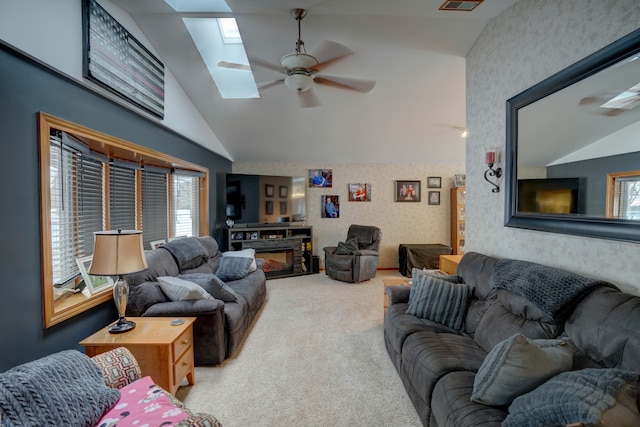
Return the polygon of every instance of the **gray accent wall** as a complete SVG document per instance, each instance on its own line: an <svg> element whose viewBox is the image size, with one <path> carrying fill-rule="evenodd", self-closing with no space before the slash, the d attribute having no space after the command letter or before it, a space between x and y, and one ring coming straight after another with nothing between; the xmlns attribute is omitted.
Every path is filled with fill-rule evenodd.
<svg viewBox="0 0 640 427"><path fill-rule="evenodd" d="M80 84L48 69L0 43L0 156L2 163L0 174L2 206L0 216L3 227L0 249L0 290L0 341L4 345L0 355L0 371L63 349L83 349L76 343L116 319L117 315L114 304L108 302L48 329L43 328L41 282L40 223L37 112L44 112L125 140L207 167L210 173L209 222L212 230L216 229L224 219L224 206L216 194L224 194L224 176L231 171L231 162L151 120L90 91Z"/></svg>
<svg viewBox="0 0 640 427"><path fill-rule="evenodd" d="M490 185L483 180L485 150L490 147L498 147L500 166L504 166L504 154L506 135L506 100L640 27L640 11L637 0L619 0L615 1L585 0L578 2L550 0L521 0L489 22L467 56L467 124L470 134L467 140L467 224L467 251L476 251L495 256L528 260L562 268L590 276L606 279L635 294L640 294L637 261L640 257L640 244L504 227L504 210L505 204L504 179L499 180L503 187L499 193L492 193Z"/></svg>

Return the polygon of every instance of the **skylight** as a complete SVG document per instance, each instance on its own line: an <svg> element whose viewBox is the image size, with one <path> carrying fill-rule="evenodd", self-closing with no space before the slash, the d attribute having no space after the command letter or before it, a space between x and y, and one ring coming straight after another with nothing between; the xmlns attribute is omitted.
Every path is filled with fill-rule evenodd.
<svg viewBox="0 0 640 427"><path fill-rule="evenodd" d="M224 0L165 0L172 8L178 12L232 12Z"/></svg>
<svg viewBox="0 0 640 427"><path fill-rule="evenodd" d="M164 0L178 12L189 12L190 17L182 19L219 91L223 98L259 98L259 95L235 18L229 17L213 18L209 17L205 18L194 17L193 12L214 13L223 13L228 16L231 11L224 0Z"/></svg>

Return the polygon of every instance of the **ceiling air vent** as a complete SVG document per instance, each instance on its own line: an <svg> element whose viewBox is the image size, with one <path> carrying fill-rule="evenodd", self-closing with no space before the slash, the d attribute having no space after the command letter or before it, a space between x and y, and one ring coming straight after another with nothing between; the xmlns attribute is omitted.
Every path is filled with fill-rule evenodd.
<svg viewBox="0 0 640 427"><path fill-rule="evenodd" d="M472 11L485 0L463 1L445 1L439 8L439 10L452 11Z"/></svg>

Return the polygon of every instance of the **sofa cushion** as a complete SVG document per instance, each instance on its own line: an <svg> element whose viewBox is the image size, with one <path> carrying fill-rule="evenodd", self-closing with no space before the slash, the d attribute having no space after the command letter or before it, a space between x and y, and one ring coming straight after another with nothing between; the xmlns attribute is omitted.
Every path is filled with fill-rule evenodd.
<svg viewBox="0 0 640 427"><path fill-rule="evenodd" d="M135 317L143 315L150 307L158 303L167 302L168 299L156 282L151 282L147 281L139 284L130 286L129 297L128 301L127 314Z"/></svg>
<svg viewBox="0 0 640 427"><path fill-rule="evenodd" d="M118 427L151 426L167 426L174 425L189 417L188 413L174 405L166 394L155 384L150 376L146 376L120 389L121 396L117 403L101 417L95 427L108 427L117 425Z"/></svg>
<svg viewBox="0 0 640 427"><path fill-rule="evenodd" d="M198 237L189 237L187 238L175 239L163 245L161 248L169 251L174 258L178 266L180 271L196 268L202 264L209 256L207 250Z"/></svg>
<svg viewBox="0 0 640 427"><path fill-rule="evenodd" d="M440 279L435 276L425 274L421 274L413 278L412 283L407 311L408 314L441 323L457 330L462 330L468 302L471 294L471 288L464 284L453 283Z"/></svg>
<svg viewBox="0 0 640 427"><path fill-rule="evenodd" d="M640 325L640 297L625 293L608 287L604 287L595 290L585 297L576 307L569 316L565 325L566 332L572 339L574 345L594 361L606 367L633 370L638 370L638 360L640 360L640 334L638 334L638 325Z"/></svg>
<svg viewBox="0 0 640 427"><path fill-rule="evenodd" d="M357 236L349 239L344 242L340 241L337 246L335 253L337 255L349 255L359 250L358 241Z"/></svg>
<svg viewBox="0 0 640 427"><path fill-rule="evenodd" d="M468 371L456 371L447 374L438 381L433 391L431 404L433 425L442 426L452 426L467 427L474 426L499 427L501 423L507 416L507 408L480 404L472 401L470 397L472 392L475 374Z"/></svg>
<svg viewBox="0 0 640 427"><path fill-rule="evenodd" d="M158 277L158 285L171 301L180 301L204 299L211 299L214 298L196 283L181 279L177 277L166 276Z"/></svg>
<svg viewBox="0 0 640 427"><path fill-rule="evenodd" d="M193 273L180 275L179 274L178 278L198 284L200 286L213 297L226 302L237 300L237 296L234 290L225 284L223 281L213 274Z"/></svg>
<svg viewBox="0 0 640 427"><path fill-rule="evenodd" d="M638 393L638 373L619 369L584 369L584 370L565 372L555 376L534 390L515 399L509 409L509 414L501 426L508 427L534 427L542 425L562 426L570 425L632 427L640 425L640 416L637 405Z"/></svg>
<svg viewBox="0 0 640 427"><path fill-rule="evenodd" d="M516 334L495 346L486 357L475 378L471 399L478 403L497 406L510 404L516 397L532 390L553 376L561 372L570 370L572 366L573 348L567 339L539 340L530 340L520 334Z"/></svg>
<svg viewBox="0 0 640 427"><path fill-rule="evenodd" d="M248 275L253 259L242 257L221 257L218 269L215 273L216 276L225 282L236 280L240 280Z"/></svg>
<svg viewBox="0 0 640 427"><path fill-rule="evenodd" d="M504 289L499 289L497 293L497 300L487 310L478 324L474 337L479 344L488 352L500 342L516 334L521 334L531 339L550 339L558 337L563 329L562 324L552 319L529 300Z"/></svg>
<svg viewBox="0 0 640 427"><path fill-rule="evenodd" d="M248 258L252 260L249 270L249 272L254 272L257 268L255 257L255 249L251 248L247 248L239 251L227 251L222 253L222 257L239 257Z"/></svg>

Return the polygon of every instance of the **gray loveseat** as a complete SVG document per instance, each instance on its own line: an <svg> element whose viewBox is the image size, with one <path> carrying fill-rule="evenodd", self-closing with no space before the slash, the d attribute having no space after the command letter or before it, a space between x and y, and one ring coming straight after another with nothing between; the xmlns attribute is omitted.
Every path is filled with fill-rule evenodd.
<svg viewBox="0 0 640 427"><path fill-rule="evenodd" d="M556 416L594 426L578 415L564 414L574 410L599 419L603 410L612 409L625 411L630 418L622 420L614 418L603 425L640 426L637 404L637 382L640 369L640 297L621 292L614 285L538 264L506 259L501 260L477 253L468 253L463 256L456 276L446 276L452 282L463 283L471 289L467 305L463 308L462 323L456 328L407 313L411 290L405 286L388 286L389 307L384 319L384 338L388 353L423 424L433 427L564 425L570 422L540 422L536 417ZM505 345L512 345L515 337L529 345L533 342L542 347L550 343L569 346L568 365L544 379L527 391L499 404L478 403L477 392L497 379L514 353L504 353ZM503 381L519 381L518 376L510 373ZM627 385L635 390L626 399ZM498 393L505 391L503 386L496 389ZM448 309L441 307L438 316ZM525 376L530 373L525 365Z"/></svg>
<svg viewBox="0 0 640 427"><path fill-rule="evenodd" d="M197 317L194 326L194 357L196 365L213 365L218 364L236 352L245 333L256 317L266 299L266 278L262 268L262 259L256 259L257 269L237 280L225 281L225 285L233 290L237 296L236 301L224 301L220 299L199 299L172 301L159 286L157 277L166 276L191 278L183 275L211 275L219 272L222 256L217 243L211 236L174 240L157 249L144 251L149 269L125 276L131 288L126 312L127 316L176 317ZM181 252L174 249L186 248ZM174 254L170 251L173 246Z"/></svg>

